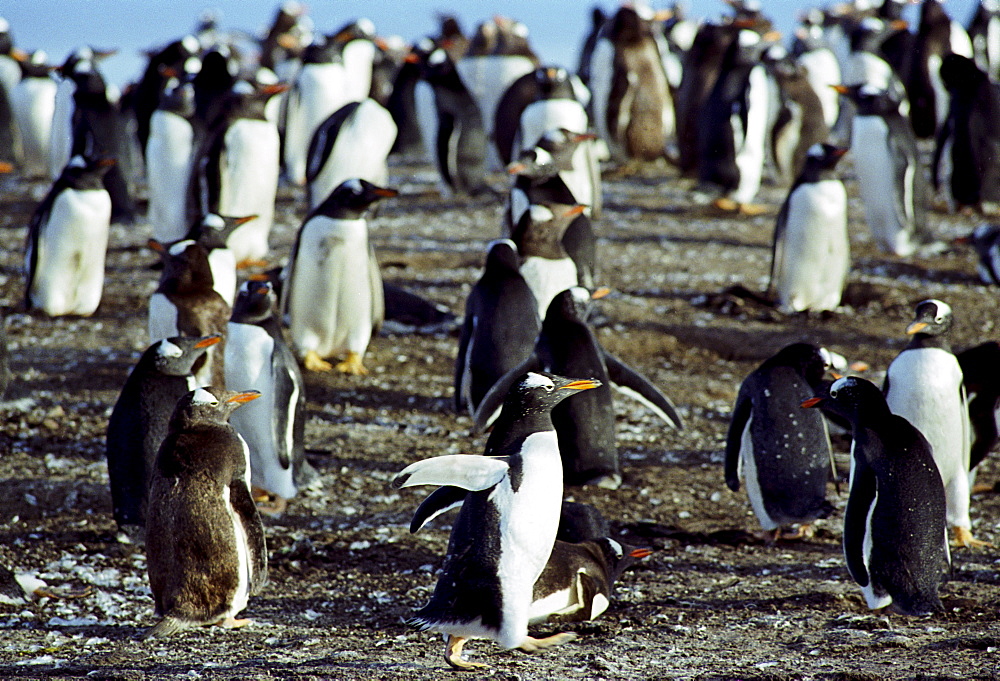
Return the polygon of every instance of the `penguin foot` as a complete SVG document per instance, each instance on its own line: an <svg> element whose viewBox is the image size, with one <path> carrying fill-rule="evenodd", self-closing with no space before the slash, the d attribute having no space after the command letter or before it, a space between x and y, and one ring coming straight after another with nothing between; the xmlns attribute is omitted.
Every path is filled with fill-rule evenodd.
<svg viewBox="0 0 1000 681"><path fill-rule="evenodd" d="M358 353L349 351L346 358L335 366L336 371L353 375L366 375L370 372L363 366L362 356Z"/></svg>
<svg viewBox="0 0 1000 681"><path fill-rule="evenodd" d="M37 588L33 591L33 596L39 599L43 598L58 599L77 599L86 597L93 593L93 587L89 585L81 587L65 587L59 588L45 586Z"/></svg>
<svg viewBox="0 0 1000 681"><path fill-rule="evenodd" d="M795 532L785 533L776 536L776 539L787 540L805 540L813 538L815 533L811 523L802 523Z"/></svg>
<svg viewBox="0 0 1000 681"><path fill-rule="evenodd" d="M268 260L248 258L238 262L235 268L240 269L259 268L266 269L269 265Z"/></svg>
<svg viewBox="0 0 1000 681"><path fill-rule="evenodd" d="M445 660L453 669L464 671L471 671L477 669L488 668L488 665L481 663L472 663L462 658L462 651L464 644L468 639L452 635L449 635L445 653Z"/></svg>
<svg viewBox="0 0 1000 681"><path fill-rule="evenodd" d="M316 351L311 350L306 353L303 359L303 363L305 368L310 371L323 372L327 372L332 371L333 365L321 358Z"/></svg>
<svg viewBox="0 0 1000 681"><path fill-rule="evenodd" d="M605 489L616 490L622 485L622 477L620 473L608 473L600 475L588 480L583 484L586 486L594 486Z"/></svg>
<svg viewBox="0 0 1000 681"><path fill-rule="evenodd" d="M960 527L957 526L953 528L953 535L952 546L960 548L968 548L970 549L988 547L992 548L993 545L985 541L975 539L968 528Z"/></svg>
<svg viewBox="0 0 1000 681"><path fill-rule="evenodd" d="M241 628L252 623L252 619L238 619L231 617L229 617L216 624L223 628L230 629Z"/></svg>
<svg viewBox="0 0 1000 681"><path fill-rule="evenodd" d="M764 206L756 204L739 204L738 211L741 215L748 216L755 216L760 215L766 212L767 208Z"/></svg>
<svg viewBox="0 0 1000 681"><path fill-rule="evenodd" d="M528 636L525 640L518 648L526 653L532 653L552 647L573 641L579 636L573 632L563 632L542 639L538 639Z"/></svg>
<svg viewBox="0 0 1000 681"><path fill-rule="evenodd" d="M729 213L738 211L740 208L740 204L733 200L727 197L719 197L712 202L713 207L721 211Z"/></svg>
<svg viewBox="0 0 1000 681"><path fill-rule="evenodd" d="M251 493L259 512L271 516L279 516L287 510L288 500L275 494L272 494L263 488L253 487Z"/></svg>

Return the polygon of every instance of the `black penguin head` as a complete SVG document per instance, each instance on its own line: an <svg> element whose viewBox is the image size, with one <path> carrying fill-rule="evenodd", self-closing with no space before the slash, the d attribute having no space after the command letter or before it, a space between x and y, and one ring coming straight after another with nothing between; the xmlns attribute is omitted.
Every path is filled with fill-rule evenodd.
<svg viewBox="0 0 1000 681"><path fill-rule="evenodd" d="M259 391L234 392L212 387L202 387L189 392L179 400L172 415L170 425L172 430L186 429L198 424L210 423L223 424L227 422L231 414L239 407L261 396Z"/></svg>
<svg viewBox="0 0 1000 681"><path fill-rule="evenodd" d="M371 206L383 198L390 198L399 195L397 190L380 187L362 179L353 178L344 181L334 189L324 202L314 210L314 215L321 215L332 218L345 219L359 219L364 217Z"/></svg>
<svg viewBox="0 0 1000 681"><path fill-rule="evenodd" d="M594 135L587 133L576 133L563 128L557 128L548 131L541 137L533 148L522 150L517 161L508 165L507 170L509 174L526 176L535 179L551 178L559 172L571 170L573 166L573 154L582 142L595 139Z"/></svg>
<svg viewBox="0 0 1000 681"><path fill-rule="evenodd" d="M255 277L243 283L240 287L233 305L232 321L239 323L258 323L272 317L276 299L272 284L266 277L260 278Z"/></svg>
<svg viewBox="0 0 1000 681"><path fill-rule="evenodd" d="M366 18L361 18L344 25L328 38L330 41L343 45L354 40L373 40L377 37L374 23L370 20Z"/></svg>
<svg viewBox="0 0 1000 681"><path fill-rule="evenodd" d="M934 299L929 299L919 303L916 307L914 319L906 328L906 334L911 336L919 334L929 336L936 336L944 333L951 328L953 320L951 307L942 301Z"/></svg>
<svg viewBox="0 0 1000 681"><path fill-rule="evenodd" d="M832 368L844 369L846 365L844 358L823 348L807 343L795 343L785 347L764 363L762 367L784 366L794 369L815 390L822 382L826 371Z"/></svg>
<svg viewBox="0 0 1000 681"><path fill-rule="evenodd" d="M227 247L227 241L230 235L240 226L258 218L254 215L240 217L222 216L212 213L208 213L194 224L186 236L186 240L195 240L208 251Z"/></svg>
<svg viewBox="0 0 1000 681"><path fill-rule="evenodd" d="M547 99L559 97L573 98L573 91L569 73L565 68L556 66L540 67L534 71L533 76L540 98Z"/></svg>
<svg viewBox="0 0 1000 681"><path fill-rule="evenodd" d="M853 376L846 376L836 380L824 391L822 387L816 396L805 401L800 405L804 408L823 407L855 423L862 417L873 417L890 413L887 403L880 389L868 380Z"/></svg>
<svg viewBox="0 0 1000 681"><path fill-rule="evenodd" d="M174 376L185 376L191 374L195 363L210 347L220 342L222 337L217 334L203 337L178 336L158 341L150 348L154 355L154 361L157 371L165 375Z"/></svg>
<svg viewBox="0 0 1000 681"><path fill-rule="evenodd" d="M555 259L567 257L566 251L561 240L570 225L585 209L583 205L570 206L563 204L532 204L519 220L512 233L512 240L517 244L518 250L523 257L534 256Z"/></svg>
<svg viewBox="0 0 1000 681"><path fill-rule="evenodd" d="M593 309L593 300L604 297L610 289L602 288L597 290L592 294L585 287L576 286L565 290L555 296L549 305L546 314L546 320L557 320L562 319L575 321L581 323L586 323Z"/></svg>
<svg viewBox="0 0 1000 681"><path fill-rule="evenodd" d="M518 271L519 266L517 248L514 242L509 239L498 239L490 242L487 247L486 269L502 269Z"/></svg>
<svg viewBox="0 0 1000 681"><path fill-rule="evenodd" d="M167 245L151 239L148 246L158 252L164 265L160 281L160 288L179 292L198 289L209 289L215 284L208 258L208 251L198 242L191 240L182 240Z"/></svg>
<svg viewBox="0 0 1000 681"><path fill-rule="evenodd" d="M640 560L652 554L652 550L645 548L641 548L621 543L609 537L603 537L593 541L601 551L609 569L611 585L617 581L623 572Z"/></svg>
<svg viewBox="0 0 1000 681"><path fill-rule="evenodd" d="M883 116L898 113L901 102L899 96L890 91L866 84L857 84L849 86L833 86L839 93L847 97L856 104L859 115L876 115Z"/></svg>
<svg viewBox="0 0 1000 681"><path fill-rule="evenodd" d="M104 176L116 163L115 159L106 157L88 158L78 155L71 158L62 172L59 181L69 187L80 190L102 189Z"/></svg>
<svg viewBox="0 0 1000 681"><path fill-rule="evenodd" d="M602 383L594 379L572 379L544 372L529 372L509 391L504 403L504 413L520 414L550 412L552 408L564 400L582 391L599 387Z"/></svg>
<svg viewBox="0 0 1000 681"><path fill-rule="evenodd" d="M940 69L940 76L946 88L953 96L957 93L966 94L974 94L983 85L989 82L987 74L979 68L973 60L961 55L950 53L943 57Z"/></svg>
<svg viewBox="0 0 1000 681"><path fill-rule="evenodd" d="M839 147L826 143L818 143L813 145L807 150L806 163L806 168L812 168L818 171L826 171L833 170L849 149L845 147Z"/></svg>

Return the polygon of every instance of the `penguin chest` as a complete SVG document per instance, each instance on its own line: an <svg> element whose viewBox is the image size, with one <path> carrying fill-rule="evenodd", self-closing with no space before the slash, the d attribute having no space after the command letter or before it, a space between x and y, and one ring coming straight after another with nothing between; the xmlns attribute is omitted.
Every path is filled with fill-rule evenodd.
<svg viewBox="0 0 1000 681"><path fill-rule="evenodd" d="M853 122L851 150L856 160L855 166L867 222L875 240L881 248L905 257L912 254L915 248L911 241L907 227L905 207L907 198L905 189L906 179L912 175L913 169L909 168L903 173L895 166L903 160L894 158L889 141L890 129L884 118L871 115L856 115ZM897 186L899 176L904 178L904 186Z"/></svg>
<svg viewBox="0 0 1000 681"><path fill-rule="evenodd" d="M186 197L190 174L193 145L193 128L187 119L168 111L155 111L150 120L150 132L146 148L146 168L149 196L149 221L153 227L155 239L167 243L183 238L186 232Z"/></svg>
<svg viewBox="0 0 1000 681"><path fill-rule="evenodd" d="M55 100L58 87L54 80L47 78L24 78L14 89L11 96L11 106L21 135L24 155L25 173L29 176L37 176L45 174L48 169L48 158L50 149L52 124L55 108Z"/></svg>
<svg viewBox="0 0 1000 681"><path fill-rule="evenodd" d="M239 119L230 126L225 135L225 143L220 162L220 188L218 212L223 215L238 216L258 215L257 218L238 227L227 239L227 245L235 254L238 262L250 258L263 258L268 250L267 238L272 225L279 170L279 140L277 128L273 123L261 120Z"/></svg>
<svg viewBox="0 0 1000 681"><path fill-rule="evenodd" d="M235 298L237 282L236 268L237 264L235 256L232 250L228 248L214 248L208 254L209 265L212 273L214 289L231 308Z"/></svg>
<svg viewBox="0 0 1000 681"><path fill-rule="evenodd" d="M759 190L763 170L770 90L767 73L762 66L757 66L750 70L745 98L747 109L745 127L741 126L742 135L734 132L735 153L735 162L739 172L739 182L732 198L741 203L751 203ZM737 124L738 116L734 115L734 131L739 131Z"/></svg>
<svg viewBox="0 0 1000 681"><path fill-rule="evenodd" d="M569 257L553 259L536 256L527 256L520 267L520 272L536 299L540 318L544 320L550 301L562 291L577 285L579 281L577 268L574 262Z"/></svg>
<svg viewBox="0 0 1000 681"><path fill-rule="evenodd" d="M235 566L237 577L236 586L230 601L227 617L232 617L245 609L248 603L252 578L252 562L247 532L240 515L236 512L232 505L230 487L225 485L222 489L222 502L225 508L226 515L230 521L235 542Z"/></svg>

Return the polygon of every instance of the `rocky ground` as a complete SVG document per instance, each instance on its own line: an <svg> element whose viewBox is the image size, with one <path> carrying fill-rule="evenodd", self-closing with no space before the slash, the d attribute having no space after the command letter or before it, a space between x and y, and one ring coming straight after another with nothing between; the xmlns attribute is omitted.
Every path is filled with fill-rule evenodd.
<svg viewBox="0 0 1000 681"><path fill-rule="evenodd" d="M737 284L756 292L766 287L774 218L785 190L764 188L765 215L726 219L699 205L670 169L662 168L606 181L606 214L599 222L601 281L615 292L599 304L604 320L597 333L606 348L639 368L674 399L688 425L682 433L667 429L639 406L618 400L618 439L626 477L619 491L570 488L567 497L597 505L625 539L657 550L621 580L610 610L597 622L574 625L578 641L537 655L502 651L491 642L473 642L467 649L496 678L630 678L774 679L993 678L1000 676L1000 580L997 549L955 552L952 575L941 589L946 612L926 619L871 614L845 569L840 543L845 491L829 490L838 510L810 541L767 546L752 538L757 526L744 493L731 493L723 484L721 457L729 414L740 382L759 362L789 342L809 339L869 365L875 381L905 342L903 331L917 301L934 296L955 308L954 345L964 347L995 337L1000 300L977 280L972 251L958 248L927 259L886 257L873 248L851 183L853 269L844 307L829 316L785 316L729 289ZM380 335L368 355L369 377L309 375L307 456L322 475L321 485L293 501L284 517L266 519L271 581L245 612L255 623L241 630L199 629L162 642L136 640L154 622L143 553L115 542L103 450L107 418L130 367L145 347L145 306L155 283L147 226L113 230L103 302L94 317L51 319L20 313L22 248L29 214L46 187L14 179L0 187L0 302L5 306L15 382L0 408L0 565L36 574L54 586L90 590L86 597L0 606L0 677L177 678L440 678L447 673L440 638L408 630L401 621L428 598L446 547L449 523L442 520L415 537L407 533L408 518L427 490L395 491L387 481L411 461L440 454L481 452L485 439L470 436L471 421L450 409L456 335ZM392 179L403 195L386 203L372 235L385 278L459 311L482 266L484 243L498 234L501 199L452 200L437 196L434 175L426 166L396 164ZM1000 545L1000 496L984 495L973 503L974 533ZM273 239L277 259L287 254L303 210L286 191ZM975 219L934 213L932 220L944 240L970 232ZM1000 480L1000 465L986 461L979 481ZM836 438L841 476L846 475L848 441Z"/></svg>

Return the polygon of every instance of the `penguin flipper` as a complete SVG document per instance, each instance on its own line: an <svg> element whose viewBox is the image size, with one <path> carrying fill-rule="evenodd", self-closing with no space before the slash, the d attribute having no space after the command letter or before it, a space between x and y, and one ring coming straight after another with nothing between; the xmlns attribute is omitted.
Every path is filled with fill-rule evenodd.
<svg viewBox="0 0 1000 681"><path fill-rule="evenodd" d="M385 319L385 302L383 284L377 259L373 248L369 245L369 282L371 299L372 303L371 308L371 317L373 329L373 335L376 334L381 327Z"/></svg>
<svg viewBox="0 0 1000 681"><path fill-rule="evenodd" d="M276 407L272 424L274 441L279 463L283 470L287 470L291 467L295 444L287 441L286 435L289 431L289 421L295 418L295 412L299 407L298 403L288 405L278 404L278 400L290 400L291 396L296 392L295 379L290 370L283 363L283 357L276 346L272 351L271 372L274 383L273 387Z"/></svg>
<svg viewBox="0 0 1000 681"><path fill-rule="evenodd" d="M410 534L415 534L434 518L448 511L461 506L469 491L455 486L447 485L435 490L419 505L413 516L410 526Z"/></svg>
<svg viewBox="0 0 1000 681"><path fill-rule="evenodd" d="M236 476L229 485L229 501L233 510L240 519L245 532L251 561L250 594L257 594L267 581L267 554L263 529L258 509L251 495L245 479Z"/></svg>
<svg viewBox="0 0 1000 681"><path fill-rule="evenodd" d="M454 403L455 411L461 413L464 406L471 409L471 404L466 406L463 391L464 376L467 370L466 361L469 345L472 341L473 332L475 327L475 316L471 311L467 310L460 332L458 352L456 359L454 377Z"/></svg>
<svg viewBox="0 0 1000 681"><path fill-rule="evenodd" d="M747 423L751 416L752 410L752 401L741 387L734 407L727 435L724 463L724 473L727 486L734 492L740 490L739 469L739 462L742 445L742 438Z"/></svg>
<svg viewBox="0 0 1000 681"><path fill-rule="evenodd" d="M515 368L509 371L492 386L477 406L474 418L473 432L482 433L495 419L495 414L498 413L509 390L519 378L528 372L542 370L541 361L534 349L531 354Z"/></svg>
<svg viewBox="0 0 1000 681"><path fill-rule="evenodd" d="M475 455L445 455L416 462L408 466L395 477L392 484L397 488L425 485L450 486L457 487L470 491L478 491L486 489L498 483L508 474L509 466L505 457L490 457Z"/></svg>
<svg viewBox="0 0 1000 681"><path fill-rule="evenodd" d="M869 511L874 503L877 491L874 471L866 463L856 466L844 519L843 542L846 562L849 573L856 583L863 587L868 586L870 580L864 557L864 542Z"/></svg>
<svg viewBox="0 0 1000 681"><path fill-rule="evenodd" d="M786 237L787 226L789 207L789 201L787 197L780 210L776 221L772 244L772 259L768 287L768 294L775 297L775 291L776 281L783 269L784 265L784 244ZM789 192L789 198L795 188Z"/></svg>
<svg viewBox="0 0 1000 681"><path fill-rule="evenodd" d="M646 378L634 369L606 351L601 350L611 380L618 391L637 400L646 406L669 425L680 430L684 429L683 421L669 398Z"/></svg>

